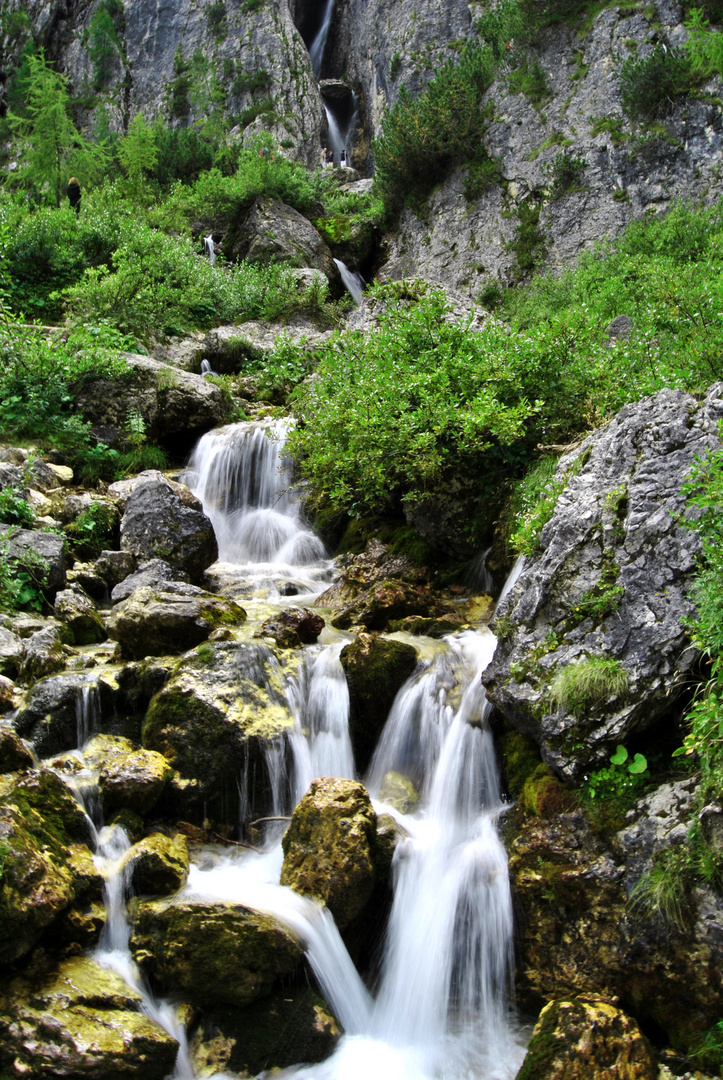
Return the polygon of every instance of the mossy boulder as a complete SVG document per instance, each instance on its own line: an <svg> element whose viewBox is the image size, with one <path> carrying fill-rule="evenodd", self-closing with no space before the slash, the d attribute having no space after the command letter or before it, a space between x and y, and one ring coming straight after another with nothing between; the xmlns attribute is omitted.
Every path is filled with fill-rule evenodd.
<svg viewBox="0 0 723 1080"><path fill-rule="evenodd" d="M84 751L84 760L91 769L99 769L99 786L105 814L110 814L119 809L129 809L142 816L146 814L154 807L171 777L173 770L166 758L154 751L134 747L128 739L106 735L99 735L92 739Z"/></svg>
<svg viewBox="0 0 723 1080"><path fill-rule="evenodd" d="M186 838L181 834L170 837L160 833L154 833L132 846L123 858L123 867L128 869L133 892L138 895L165 895L177 892L185 885L188 876L189 862L188 844Z"/></svg>
<svg viewBox="0 0 723 1080"><path fill-rule="evenodd" d="M150 655L158 656L181 653L201 643L218 627L238 625L247 619L245 611L232 601L207 592L195 586L181 582L168 582L160 586L139 588L114 607L107 620L108 636L120 643L124 655L130 659L141 659Z"/></svg>
<svg viewBox="0 0 723 1080"><path fill-rule="evenodd" d="M206 1015L191 1041L191 1057L198 1075L207 1076L217 1072L254 1076L267 1069L282 1069L301 1063L311 1064L322 1061L331 1054L341 1035L338 1023L324 1000L307 986L275 991L243 1009L217 1009Z"/></svg>
<svg viewBox="0 0 723 1080"><path fill-rule="evenodd" d="M268 646L225 642L209 642L182 658L169 682L151 701L143 727L143 744L168 758L180 775L182 785L173 785L168 798L175 792L174 812L183 817L213 816L216 812L233 813L238 799L238 778L247 759L251 765L253 805L263 812L268 796L263 750L266 743L292 727L294 722L285 694L284 671Z"/></svg>
<svg viewBox="0 0 723 1080"><path fill-rule="evenodd" d="M550 1002L545 1006L534 1029L523 1064L516 1080L588 1080L592 1077L603 1077L607 1080L656 1080L658 1071L654 1056L648 1043L634 1020L617 1007L615 1001L594 995L581 995L568 1000Z"/></svg>
<svg viewBox="0 0 723 1080"><path fill-rule="evenodd" d="M143 973L154 979L162 992L180 993L189 1000L205 1008L215 1005L243 1006L268 993L277 979L291 973L302 959L301 947L291 934L272 918L238 905L195 901L178 902L162 900L138 903L135 907L131 950Z"/></svg>
<svg viewBox="0 0 723 1080"><path fill-rule="evenodd" d="M368 630L382 630L392 621L415 615L429 617L433 612L435 605L434 597L426 587L402 581L389 580L382 582L363 592L343 608L341 612L332 620L332 626L341 629L347 629L354 625L364 626Z"/></svg>
<svg viewBox="0 0 723 1080"><path fill-rule="evenodd" d="M104 625L91 600L82 589L76 587L60 591L56 596L54 606L56 617L68 627L77 645L87 645L96 643L106 640L108 635Z"/></svg>
<svg viewBox="0 0 723 1080"><path fill-rule="evenodd" d="M371 897L377 880L376 853L377 818L366 789L356 781L326 777L315 780L294 811L290 825L283 839L284 860L280 882L325 904L333 914L339 928L343 930L360 916Z"/></svg>
<svg viewBox="0 0 723 1080"><path fill-rule="evenodd" d="M104 880L93 865L90 849L82 842L89 839L88 822L70 791L55 774L46 769L25 775L17 784L5 790L0 806L0 966L13 964L31 951L50 928L56 929L70 908L84 905L100 899ZM56 946L62 942L50 939Z"/></svg>
<svg viewBox="0 0 723 1080"><path fill-rule="evenodd" d="M9 773L33 768L34 764L33 755L16 733L10 727L0 726L0 774Z"/></svg>
<svg viewBox="0 0 723 1080"><path fill-rule="evenodd" d="M82 673L74 673L48 677L36 683L28 693L15 718L15 727L19 735L31 741L39 757L48 757L76 748L82 740L82 734L79 729L79 712L84 690L90 686L96 686L98 690L101 714L112 715L115 709L117 691L111 681Z"/></svg>
<svg viewBox="0 0 723 1080"><path fill-rule="evenodd" d="M413 646L394 640L386 640L370 634L359 634L356 639L341 650L340 659L346 675L350 694L350 733L357 765L361 772L366 769L385 723L397 692L415 669L418 656Z"/></svg>
<svg viewBox="0 0 723 1080"><path fill-rule="evenodd" d="M86 1080L156 1080L172 1072L179 1044L140 1009L141 996L124 983L120 976L85 957L73 957L51 970L36 976L16 979L7 987L0 1001L0 1066L14 1075L38 1080L82 1077Z"/></svg>
<svg viewBox="0 0 723 1080"><path fill-rule="evenodd" d="M315 643L325 625L323 618L316 613L307 608L297 608L294 607L280 611L263 622L256 636L261 637L271 637L281 648L297 648L303 645Z"/></svg>

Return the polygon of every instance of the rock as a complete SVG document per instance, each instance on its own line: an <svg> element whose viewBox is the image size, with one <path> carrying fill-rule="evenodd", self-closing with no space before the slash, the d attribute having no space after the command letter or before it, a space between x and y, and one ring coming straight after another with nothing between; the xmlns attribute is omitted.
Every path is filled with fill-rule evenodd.
<svg viewBox="0 0 723 1080"><path fill-rule="evenodd" d="M3 848L2 875L0 882L0 967L13 964L29 953L50 928L56 928L70 907L100 898L103 881L93 865L90 850L75 841L89 839L87 820L70 792L55 774L44 770L38 773L26 774L21 781L4 794L0 803L0 844Z"/></svg>
<svg viewBox="0 0 723 1080"><path fill-rule="evenodd" d="M138 570L126 577L112 588L111 599L114 604L126 599L137 589L145 587L157 587L172 581L188 581L188 576L179 572L162 559L152 559L143 563Z"/></svg>
<svg viewBox="0 0 723 1080"><path fill-rule="evenodd" d="M216 1005L242 1006L269 992L277 978L290 974L302 959L302 950L293 937L272 918L238 905L192 901L162 901L140 902L135 908L131 948L135 959L146 976L154 978L161 992L178 993L205 1008Z"/></svg>
<svg viewBox="0 0 723 1080"><path fill-rule="evenodd" d="M22 661L19 672L20 677L28 682L44 678L64 669L67 665L68 655L63 645L58 624L50 624L32 634L25 643Z"/></svg>
<svg viewBox="0 0 723 1080"><path fill-rule="evenodd" d="M18 708L22 695L20 689L10 680L5 677L0 675L0 714L9 713L14 711Z"/></svg>
<svg viewBox="0 0 723 1080"><path fill-rule="evenodd" d="M718 443L717 425L723 413L720 384L699 404L689 395L671 389L629 406L560 461L558 476L568 475L569 481L541 535L539 552L528 560L517 583L496 614L505 618L505 639L500 641L493 662L482 676L489 698L513 726L539 743L543 760L565 779L578 783L585 771L604 765L615 746L653 723L671 706L671 697L697 656L686 634L685 619L694 611L688 592L699 549L698 534L677 524L677 515L689 513L680 490L696 456ZM581 709L553 703L549 688L556 674L590 658L601 659L620 673L620 687Z"/></svg>
<svg viewBox="0 0 723 1080"><path fill-rule="evenodd" d="M120 446L125 444L128 412L137 412L144 418L148 439L160 444L175 457L182 457L189 453L202 434L226 422L229 417L229 404L220 387L202 377L147 357L126 354L125 358L130 370L129 378L123 380L99 378L85 379L75 392L77 410L92 424L93 431L109 445Z"/></svg>
<svg viewBox="0 0 723 1080"><path fill-rule="evenodd" d="M249 786L247 798L260 813L270 803L264 749L270 741L293 727L294 721L285 692L284 671L266 645L247 645L234 642L206 643L183 658L166 685L151 701L143 727L143 745L168 757L187 785L178 790L177 816L224 814L224 821L238 802L238 776L247 768Z"/></svg>
<svg viewBox="0 0 723 1080"><path fill-rule="evenodd" d="M282 648L297 648L301 646L315 643L325 624L323 618L308 608L292 608L281 611L264 621L255 637L271 637Z"/></svg>
<svg viewBox="0 0 723 1080"><path fill-rule="evenodd" d="M341 650L340 659L346 675L350 693L350 731L357 767L363 771L368 765L397 693L415 669L418 657L413 646L394 640L382 639L369 634L359 634L356 639Z"/></svg>
<svg viewBox="0 0 723 1080"><path fill-rule="evenodd" d="M0 1064L6 1071L43 1080L63 1076L102 1080L125 1077L134 1080L156 1080L172 1071L179 1044L140 1009L141 996L126 985L120 976L86 957L72 957L46 973L14 979L0 1000Z"/></svg>
<svg viewBox="0 0 723 1080"><path fill-rule="evenodd" d="M420 798L412 781L398 772L392 770L384 775L379 790L379 800L390 805L399 812L403 814L411 814L415 809Z"/></svg>
<svg viewBox="0 0 723 1080"><path fill-rule="evenodd" d="M283 1069L303 1062L309 1064L323 1061L331 1054L341 1035L340 1027L325 1001L307 987L285 987L240 1010L216 1009L210 1014L206 1013L202 1023L191 1041L191 1058L197 1073L204 1076L219 1072L255 1076L267 1069Z"/></svg>
<svg viewBox="0 0 723 1080"><path fill-rule="evenodd" d="M32 753L14 731L10 727L0 726L0 774L27 770L34 768L35 760Z"/></svg>
<svg viewBox="0 0 723 1080"><path fill-rule="evenodd" d="M94 567L96 573L103 579L109 592L135 571L136 567L136 560L130 552L124 551L102 551L99 557L95 560Z"/></svg>
<svg viewBox="0 0 723 1080"><path fill-rule="evenodd" d="M374 537L367 542L364 552L358 555L347 554L340 556L335 560L339 579L317 599L317 605L333 607L343 606L373 585L397 578L414 583L423 583L427 577L427 571L414 565L407 556L393 556L387 547Z"/></svg>
<svg viewBox="0 0 723 1080"><path fill-rule="evenodd" d="M615 317L604 331L609 340L617 339L626 339L629 337L634 325L632 320L625 314Z"/></svg>
<svg viewBox="0 0 723 1080"><path fill-rule="evenodd" d="M251 321L238 326L220 326L209 331L204 342L205 355L214 369L220 373L234 374L240 372L248 361L266 360L277 347L280 335L298 347L311 352L326 344L332 336L332 331L321 331L306 323L300 326L262 323Z"/></svg>
<svg viewBox="0 0 723 1080"><path fill-rule="evenodd" d="M519 1080L586 1080L590 1077L604 1077L608 1080L658 1080L657 1063L649 1045L635 1022L610 1000L593 995L551 1002L545 1006L534 1029L522 1067L517 1075Z"/></svg>
<svg viewBox="0 0 723 1080"><path fill-rule="evenodd" d="M73 470L69 467L48 462L46 466L63 486L64 485L72 483L74 476Z"/></svg>
<svg viewBox="0 0 723 1080"><path fill-rule="evenodd" d="M134 895L165 895L177 892L185 885L188 875L189 864L188 845L185 837L180 833L171 838L161 833L154 833L135 844L123 858L123 868L127 870Z"/></svg>
<svg viewBox="0 0 723 1080"><path fill-rule="evenodd" d="M339 275L330 250L312 224L297 211L276 199L264 196L257 196L244 221L231 233L224 238L224 252L230 259L262 263L288 263L296 267L311 267L322 271L330 281L339 282Z"/></svg>
<svg viewBox="0 0 723 1080"><path fill-rule="evenodd" d="M90 598L80 589L76 587L60 591L56 596L54 606L56 617L69 628L77 645L88 645L107 640L108 635L102 620L96 611Z"/></svg>
<svg viewBox="0 0 723 1080"><path fill-rule="evenodd" d="M103 680L80 673L48 677L36 683L29 692L15 719L15 727L19 735L31 741L38 756L42 758L58 754L75 748L82 744L91 732L84 731L83 705L95 703L83 700L96 689L98 710L101 715L105 709L109 715L114 712L115 696L112 686Z"/></svg>
<svg viewBox="0 0 723 1080"><path fill-rule="evenodd" d="M19 636L4 627L0 627L0 674L11 679L17 677L24 655L24 648L23 643Z"/></svg>
<svg viewBox="0 0 723 1080"><path fill-rule="evenodd" d="M412 615L429 616L434 603L432 595L425 587L397 581L386 581L374 586L359 595L342 609L341 613L332 620L332 625L339 629L347 629L355 624L363 626L369 630L383 630L390 621Z"/></svg>
<svg viewBox="0 0 723 1080"><path fill-rule="evenodd" d="M389 632L400 632L440 639L461 629L466 625L466 620L461 614L451 613L438 617L410 616L402 620L394 621L389 624Z"/></svg>
<svg viewBox="0 0 723 1080"><path fill-rule="evenodd" d="M188 574L191 581L199 580L207 567L218 558L218 548L212 524L203 512L201 505L189 492L181 497L165 478L161 480L149 479L134 489L127 502L121 524L121 550L128 551L138 560L163 559L176 570Z"/></svg>
<svg viewBox="0 0 723 1080"><path fill-rule="evenodd" d="M169 582L156 588L143 586L114 607L107 620L108 636L120 643L124 656L139 659L149 655L166 655L185 651L206 640L211 632L220 625L236 625L245 621L246 612L232 601L210 594L195 586L179 582Z"/></svg>
<svg viewBox="0 0 723 1080"><path fill-rule="evenodd" d="M18 528L0 523L0 536L6 539L9 557L17 562L18 567L26 571L32 579L39 582L45 592L52 596L59 589L64 587L66 579L66 547L64 539L56 534Z"/></svg>
<svg viewBox="0 0 723 1080"><path fill-rule="evenodd" d="M138 662L132 662L124 665L116 676L120 702L129 712L143 716L152 697L164 687L178 662L176 657L165 657L157 658L151 657Z"/></svg>
<svg viewBox="0 0 723 1080"><path fill-rule="evenodd" d="M96 571L93 565L89 563L76 562L73 567L67 574L67 581L69 588L82 591L94 602L106 605L108 598L108 590L106 581Z"/></svg>
<svg viewBox="0 0 723 1080"><path fill-rule="evenodd" d="M280 883L327 905L341 931L361 915L374 890L377 874L375 866L376 816L365 788L355 781L325 777L314 781L294 811L290 825L283 839L284 860Z"/></svg>
<svg viewBox="0 0 723 1080"><path fill-rule="evenodd" d="M90 741L84 749L84 759L89 768L100 770L98 782L105 814L110 815L116 810L126 808L144 816L154 807L171 777L172 769L168 762L162 755L150 750L134 748L127 739L105 735L98 735Z"/></svg>

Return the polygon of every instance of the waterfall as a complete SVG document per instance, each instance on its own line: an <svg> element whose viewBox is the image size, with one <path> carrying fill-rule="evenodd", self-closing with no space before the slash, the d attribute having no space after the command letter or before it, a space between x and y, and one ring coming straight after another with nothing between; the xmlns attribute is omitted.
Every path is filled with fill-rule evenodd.
<svg viewBox="0 0 723 1080"><path fill-rule="evenodd" d="M334 0L325 0L325 4L321 23L318 32L309 46L309 52L311 60L313 72L317 80L320 78L324 54L329 30L334 10Z"/></svg>
<svg viewBox="0 0 723 1080"><path fill-rule="evenodd" d="M358 272L352 271L348 268L344 262L338 259L334 259L345 287L350 294L357 305L360 302L365 284L364 280Z"/></svg>
<svg viewBox="0 0 723 1080"><path fill-rule="evenodd" d="M317 565L326 558L323 544L304 522L299 489L294 485L290 463L284 456L287 426L283 421L236 423L207 433L197 444L183 479L202 502L204 511L212 521L218 543L220 560L238 565L257 564L300 568Z"/></svg>
<svg viewBox="0 0 723 1080"><path fill-rule="evenodd" d="M212 234L210 234L203 238L204 244L204 250L212 267L216 263L216 252Z"/></svg>
<svg viewBox="0 0 723 1080"><path fill-rule="evenodd" d="M201 362L200 371L202 375L211 374L216 374L211 365L208 359L203 358Z"/></svg>
<svg viewBox="0 0 723 1080"><path fill-rule="evenodd" d="M100 730L100 694L97 684L88 683L81 688L76 704L76 714L77 746L81 750L93 735Z"/></svg>

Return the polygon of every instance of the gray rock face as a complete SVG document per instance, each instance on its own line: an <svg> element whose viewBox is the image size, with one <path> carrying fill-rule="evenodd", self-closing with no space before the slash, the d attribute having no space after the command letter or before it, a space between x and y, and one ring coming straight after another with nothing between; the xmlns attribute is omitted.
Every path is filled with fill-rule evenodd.
<svg viewBox="0 0 723 1080"><path fill-rule="evenodd" d="M66 561L65 542L63 538L55 534L16 528L0 523L0 537L7 537L7 547L9 556L17 561L19 567L28 571L32 578L42 583L44 589L52 593L64 587L66 579Z"/></svg>
<svg viewBox="0 0 723 1080"><path fill-rule="evenodd" d="M31 741L38 756L47 757L73 749L83 742L82 724L83 718L81 709L84 687L97 686L100 699L100 709L112 714L115 702L115 692L109 683L101 679L95 682L85 674L66 674L46 678L36 683L29 692L15 719L15 728L19 735Z"/></svg>
<svg viewBox="0 0 723 1080"><path fill-rule="evenodd" d="M204 356L208 357L214 369L222 373L236 373L239 369L240 361L264 359L276 348L279 336L282 333L296 345L310 351L326 343L332 337L332 331L320 331L306 323L298 326L290 325L279 325L247 322L240 326L223 326L212 329L204 340Z"/></svg>
<svg viewBox="0 0 723 1080"><path fill-rule="evenodd" d="M114 604L126 599L137 589L149 587L158 588L167 582L185 580L188 575L182 575L162 559L151 559L150 561L143 563L137 572L131 574L114 587L111 594L111 599Z"/></svg>
<svg viewBox="0 0 723 1080"><path fill-rule="evenodd" d="M192 581L199 580L207 567L218 558L218 547L211 522L202 511L201 503L189 493L180 496L165 478L148 480L137 487L127 502L121 525L121 549L129 552L140 561L162 559L176 570L188 575Z"/></svg>
<svg viewBox="0 0 723 1080"><path fill-rule="evenodd" d="M32 633L24 644L24 651L18 675L24 680L28 682L46 677L62 670L66 667L68 656L61 640L59 624L51 624Z"/></svg>
<svg viewBox="0 0 723 1080"><path fill-rule="evenodd" d="M78 390L77 407L109 446L125 443L128 412L140 413L145 423L148 436L179 456L188 452L203 433L227 421L229 413L229 405L220 387L196 374L179 369L149 357L130 355L125 357L131 371L130 380L95 379L87 382Z"/></svg>
<svg viewBox="0 0 723 1080"><path fill-rule="evenodd" d="M0 627L0 674L6 677L13 678L17 676L24 653L24 647L21 639L11 631Z"/></svg>
<svg viewBox="0 0 723 1080"><path fill-rule="evenodd" d="M108 636L120 643L124 655L132 659L142 659L147 656L161 656L183 652L205 641L211 632L220 625L237 624L245 620L245 612L232 601L212 595L195 586L179 582L169 582L163 586L138 588L126 599L116 605L107 620Z"/></svg>
<svg viewBox="0 0 723 1080"><path fill-rule="evenodd" d="M297 211L276 199L265 197L257 197L240 229L225 240L228 257L266 264L273 262L287 263L300 268L308 267L323 271L330 281L339 282L339 273L334 263L331 252L313 225Z"/></svg>
<svg viewBox="0 0 723 1080"><path fill-rule="evenodd" d="M687 594L699 546L698 535L678 524L675 517L686 510L680 490L697 455L718 444L717 424L723 413L722 387L718 383L700 406L691 396L670 389L623 409L612 421L560 460L558 477L569 470L570 480L540 538L540 552L530 559L514 588L498 610L495 623L501 639L492 664L482 676L490 699L515 727L538 742L544 761L566 780L577 782L588 769L597 767L632 733L650 726L671 704L671 695L695 657L682 624L693 608ZM582 707L553 706L549 687L559 671L598 656L621 664L628 688Z"/></svg>

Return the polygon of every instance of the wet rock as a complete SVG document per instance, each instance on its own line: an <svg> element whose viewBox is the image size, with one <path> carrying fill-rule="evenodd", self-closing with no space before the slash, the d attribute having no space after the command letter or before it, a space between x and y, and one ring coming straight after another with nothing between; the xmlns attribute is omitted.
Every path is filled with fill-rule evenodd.
<svg viewBox="0 0 723 1080"><path fill-rule="evenodd" d="M267 805L268 793L263 751L268 742L292 727L294 722L285 693L284 670L266 645L248 645L232 642L208 642L183 658L168 683L151 701L143 727L143 745L168 757L185 782L185 787L177 788L177 816L214 815L225 805L227 815L238 799L238 778L248 761L249 793L252 806L262 808Z"/></svg>
<svg viewBox="0 0 723 1080"><path fill-rule="evenodd" d="M76 587L60 591L56 596L54 606L56 617L69 628L77 645L87 645L106 640L108 636L103 622L89 597L80 589Z"/></svg>
<svg viewBox="0 0 723 1080"><path fill-rule="evenodd" d="M89 563L76 562L73 567L67 574L67 584L72 589L80 589L94 602L104 604L108 598L108 590L106 582L96 571L93 565Z"/></svg>
<svg viewBox="0 0 723 1080"><path fill-rule="evenodd" d="M59 624L50 624L32 634L25 642L23 656L19 671L20 677L26 681L31 682L51 675L66 668L68 659L68 654L61 639Z"/></svg>
<svg viewBox="0 0 723 1080"><path fill-rule="evenodd" d="M188 846L185 836L179 833L172 837L159 833L154 833L135 844L123 858L123 868L128 870L133 892L137 895L165 895L177 892L185 885L188 876L189 862Z"/></svg>
<svg viewBox="0 0 723 1080"><path fill-rule="evenodd" d="M110 814L119 809L127 808L143 816L154 807L171 777L172 769L167 760L160 754L150 750L134 748L127 739L105 735L99 735L92 739L84 749L84 759L89 768L100 768L98 781L105 814Z"/></svg>
<svg viewBox="0 0 723 1080"><path fill-rule="evenodd" d="M325 1001L307 987L278 990L241 1010L217 1009L204 1015L203 1022L191 1041L191 1057L197 1072L202 1075L220 1072L254 1076L266 1069L283 1069L302 1062L310 1064L322 1061L332 1053L341 1035L340 1027Z"/></svg>
<svg viewBox="0 0 723 1080"><path fill-rule="evenodd" d="M114 586L111 593L111 599L114 604L126 599L137 589L145 587L157 587L172 581L188 581L188 576L171 567L170 564L161 559L151 559L140 566L138 570L124 577L122 581Z"/></svg>
<svg viewBox="0 0 723 1080"><path fill-rule="evenodd" d="M142 416L150 439L161 444L173 454L180 457L189 452L202 434L226 422L229 416L229 403L219 387L198 375L175 368L151 358L133 355L125 357L130 369L130 378L124 380L86 379L76 393L77 408L108 445L119 446L125 445L128 412L137 412Z"/></svg>
<svg viewBox="0 0 723 1080"><path fill-rule="evenodd" d="M0 714L9 713L17 709L22 698L22 692L13 682L5 677L0 675Z"/></svg>
<svg viewBox="0 0 723 1080"><path fill-rule="evenodd" d="M189 1000L206 1008L215 1005L242 1006L269 992L277 978L292 972L301 960L302 950L293 937L273 919L238 905L192 901L162 901L140 902L135 907L131 950L142 971L156 981L161 991L179 993Z"/></svg>
<svg viewBox="0 0 723 1080"><path fill-rule="evenodd" d="M73 749L83 742L83 692L88 688L97 686L101 711L106 708L110 714L114 706L114 694L112 686L104 680L98 680L85 674L65 674L44 679L36 683L29 692L15 719L15 727L18 734L32 742L36 753L42 758L58 754Z"/></svg>
<svg viewBox="0 0 723 1080"><path fill-rule="evenodd" d="M370 538L367 543L364 552L358 555L346 554L336 558L336 565L339 576L338 580L317 599L318 606L337 608L347 604L362 592L368 590L372 585L398 578L406 582L421 583L426 581L428 574L426 570L414 565L408 557L392 555L388 547L375 538Z"/></svg>
<svg viewBox="0 0 723 1080"><path fill-rule="evenodd" d="M619 1080L657 1080L657 1064L650 1047L635 1021L619 1009L613 1001L593 995L551 1002L545 1006L534 1029L523 1065L518 1074L518 1080L586 1080L593 1076Z"/></svg>
<svg viewBox="0 0 723 1080"><path fill-rule="evenodd" d="M120 643L124 656L135 659L141 659L149 655L158 656L184 652L207 639L210 633L220 625L237 625L245 621L246 612L232 601L210 594L195 586L179 582L169 582L163 586L138 588L126 599L115 605L106 623L109 636Z"/></svg>
<svg viewBox="0 0 723 1080"><path fill-rule="evenodd" d="M396 694L415 669L417 661L417 652L412 646L395 640L387 640L368 634L359 634L356 639L341 650L340 660L346 674L350 696L350 733L358 769L363 771L369 762L387 718Z"/></svg>
<svg viewBox="0 0 723 1080"><path fill-rule="evenodd" d="M10 727L0 726L0 774L10 773L33 768L35 763L32 753L14 731Z"/></svg>
<svg viewBox="0 0 723 1080"><path fill-rule="evenodd" d="M255 637L271 637L280 648L297 648L301 646L315 643L325 624L323 618L308 608L291 608L280 611L263 622Z"/></svg>
<svg viewBox="0 0 723 1080"><path fill-rule="evenodd" d="M389 632L405 632L414 635L421 635L437 639L458 631L466 625L466 620L461 614L451 613L435 618L431 617L411 616L401 620L390 622L389 627Z"/></svg>
<svg viewBox="0 0 723 1080"><path fill-rule="evenodd" d="M31 579L38 582L50 596L64 587L66 579L66 547L64 539L56 534L18 528L0 523L0 537L6 538L8 555L17 562L18 566L29 574Z"/></svg>
<svg viewBox="0 0 723 1080"><path fill-rule="evenodd" d="M0 674L11 679L17 677L24 654L24 648L23 643L19 636L4 627L0 627Z"/></svg>
<svg viewBox="0 0 723 1080"><path fill-rule="evenodd" d="M383 630L390 621L412 615L428 616L435 603L431 593L425 587L398 581L385 581L360 594L344 608L332 621L332 625L340 629L347 629L355 624L363 626L368 630Z"/></svg>
<svg viewBox="0 0 723 1080"><path fill-rule="evenodd" d="M14 979L0 1000L0 1065L17 1075L35 1078L82 1077L92 1080L127 1077L133 1080L156 1080L172 1071L179 1044L140 1010L141 996L124 983L120 976L85 957L72 957L44 974Z"/></svg>
<svg viewBox="0 0 723 1080"><path fill-rule="evenodd" d="M259 196L254 202L242 224L224 239L224 252L230 258L266 264L272 262L287 263L296 267L311 267L322 271L331 282L339 282L339 273L329 249L313 225L297 211L274 198Z"/></svg>
<svg viewBox="0 0 723 1080"><path fill-rule="evenodd" d="M131 662L125 665L116 676L119 692L119 702L131 713L144 714L152 697L164 687L178 662L176 657L165 657L157 658L151 657L138 662Z"/></svg>
<svg viewBox="0 0 723 1080"><path fill-rule="evenodd" d="M102 551L99 557L95 560L94 569L97 574L104 582L109 592L136 570L136 560L130 552L124 551Z"/></svg>
<svg viewBox="0 0 723 1080"><path fill-rule="evenodd" d="M212 524L203 512L201 505L189 492L181 496L167 480L163 478L158 480L150 479L136 487L127 501L121 524L120 549L132 553L137 560L163 559L176 570L187 574L192 581L199 580L207 567L218 558L218 548Z"/></svg>
<svg viewBox="0 0 723 1080"><path fill-rule="evenodd" d="M688 395L671 389L629 406L560 461L558 476L568 475L568 483L540 537L540 552L529 559L517 583L496 615L505 619L505 632L491 665L482 676L489 698L513 726L539 743L543 760L564 778L576 783L587 770L604 765L615 746L653 723L671 707L671 698L696 656L684 626L693 609L688 591L699 548L699 535L677 523L677 515L689 513L680 490L696 456L718 443L717 426L723 412L720 384L700 404ZM581 706L553 703L549 687L559 672L601 657L621 675L618 687Z"/></svg>
<svg viewBox="0 0 723 1080"><path fill-rule="evenodd" d="M391 771L384 774L379 790L379 800L390 805L402 814L409 814L414 811L419 801L419 797L415 787L411 780L396 771Z"/></svg>
<svg viewBox="0 0 723 1080"><path fill-rule="evenodd" d="M3 848L2 873L0 880L0 966L13 964L31 951L49 928L54 927L69 908L100 898L103 881L94 867L89 849L76 841L90 839L87 821L76 801L59 778L53 773L43 771L28 775L3 795L0 805L0 844Z"/></svg>
<svg viewBox="0 0 723 1080"><path fill-rule="evenodd" d="M284 860L280 883L293 887L295 891L324 903L332 913L339 928L343 930L362 913L373 892L377 874L375 864L376 816L366 789L356 781L325 777L315 780L294 811L290 825L283 839Z"/></svg>

